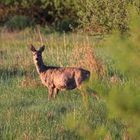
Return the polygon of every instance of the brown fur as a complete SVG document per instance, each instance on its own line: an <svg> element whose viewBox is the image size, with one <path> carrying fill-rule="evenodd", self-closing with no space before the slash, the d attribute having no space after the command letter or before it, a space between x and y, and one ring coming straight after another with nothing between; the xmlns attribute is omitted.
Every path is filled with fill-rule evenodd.
<svg viewBox="0 0 140 140"><path fill-rule="evenodd" d="M84 81L90 77L90 72L81 68L71 67L60 67L46 66L43 62L42 57L42 53L44 50L45 46L40 47L39 50L36 50L32 44L31 46L31 50L33 53L33 58L38 74L39 72L40 78L43 84L47 87L49 91L48 98L49 100L53 95L54 99L59 91L60 90L64 90L62 89L70 90L74 89L80 86L82 83Z"/></svg>

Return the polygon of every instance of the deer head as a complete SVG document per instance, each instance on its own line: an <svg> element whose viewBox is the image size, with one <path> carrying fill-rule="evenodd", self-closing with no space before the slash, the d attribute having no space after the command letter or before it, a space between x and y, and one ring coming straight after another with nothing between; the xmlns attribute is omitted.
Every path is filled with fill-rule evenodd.
<svg viewBox="0 0 140 140"><path fill-rule="evenodd" d="M32 48L30 48L33 54L33 58L35 63L42 61L42 52L44 51L45 47L44 45L37 50L35 48L32 44L31 47Z"/></svg>
<svg viewBox="0 0 140 140"><path fill-rule="evenodd" d="M45 66L43 61L42 58L42 52L44 51L45 47L44 45L37 50L35 48L32 44L31 47L32 48L30 48L33 54L33 57L34 63L36 67L37 71L39 74L45 70L46 70L46 66Z"/></svg>

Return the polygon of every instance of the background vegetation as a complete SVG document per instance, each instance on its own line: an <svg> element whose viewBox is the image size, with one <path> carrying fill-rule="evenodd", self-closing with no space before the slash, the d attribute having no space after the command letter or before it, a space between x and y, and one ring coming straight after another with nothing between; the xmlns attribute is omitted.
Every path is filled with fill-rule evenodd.
<svg viewBox="0 0 140 140"><path fill-rule="evenodd" d="M31 1L29 0L20 1L14 0L1 0L0 5L0 21L1 25L0 32L0 140L77 140L140 140L140 93L140 67L139 58L140 54L139 7L139 1L121 0L111 1L107 0L101 1L87 0L83 1L73 0L58 1L40 0ZM83 84L83 91L89 96L86 102L81 95L81 91L77 90L69 91L62 91L55 100L49 101L47 99L48 91L41 83L32 60L32 54L28 48L31 43L38 47L45 43L46 47L43 58L47 65L64 66L74 66L86 68L91 71L91 78ZM56 32L58 31L72 31L69 33ZM96 92L97 97L93 96Z"/></svg>
<svg viewBox="0 0 140 140"><path fill-rule="evenodd" d="M91 34L95 34L106 33L110 32L115 29L117 29L123 32L127 30L128 30L128 20L129 8L128 10L129 5L133 5L139 9L140 4L138 0L87 0L33 0L35 1L29 0L1 0L0 5L0 19L4 25L11 29L15 29L15 25L20 28L25 28L25 26L33 24L39 24L45 26L51 26L56 29L54 30L64 31L68 31L80 29L81 32L85 32ZM20 19L21 23L18 23Z"/></svg>

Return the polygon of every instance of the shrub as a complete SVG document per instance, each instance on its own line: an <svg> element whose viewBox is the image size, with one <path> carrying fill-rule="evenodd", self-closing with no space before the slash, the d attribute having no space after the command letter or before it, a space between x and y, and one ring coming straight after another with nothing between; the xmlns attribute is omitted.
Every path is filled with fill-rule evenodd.
<svg viewBox="0 0 140 140"><path fill-rule="evenodd" d="M62 31L63 33L63 31L67 32L71 31L79 25L77 23L73 21L68 19L69 20L65 20L57 24L56 23L56 27L58 31Z"/></svg>
<svg viewBox="0 0 140 140"><path fill-rule="evenodd" d="M33 23L28 17L20 15L18 15L11 17L5 24L6 28L11 31L18 30L20 30L25 29L25 28L30 26L34 24Z"/></svg>
<svg viewBox="0 0 140 140"><path fill-rule="evenodd" d="M79 8L78 13L80 26L85 30L83 31L87 31L91 34L95 33L93 32L100 33L107 32L111 31L115 29L118 29L123 32L124 30L125 32L128 28L128 16L127 14L128 10L128 6L129 2L127 1L123 1L117 0L109 1L111 0L102 1L92 0L94 1L88 0L86 0L81 3L78 4L80 5Z"/></svg>
<svg viewBox="0 0 140 140"><path fill-rule="evenodd" d="M95 33L107 33L112 31L113 30L119 29L121 32L125 32L128 28L128 12L129 12L128 8L130 4L133 5L139 9L139 2L136 1L138 0L131 1L133 0L79 0L64 0L66 1L60 0L33 0L35 1L27 0L19 0L21 1L15 0L2 0L1 4L0 5L1 13L5 13L4 14L0 14L0 19L4 20L8 18L7 17L15 15L17 13L21 15L25 15L30 18L38 24L45 25L52 25L54 26L61 31L67 31L71 30L71 24L73 29L80 29L85 32L93 35ZM24 27L26 21L23 17L24 24L22 24L22 27ZM12 18L9 22L13 24ZM21 29L21 24L20 26L18 22L18 24Z"/></svg>

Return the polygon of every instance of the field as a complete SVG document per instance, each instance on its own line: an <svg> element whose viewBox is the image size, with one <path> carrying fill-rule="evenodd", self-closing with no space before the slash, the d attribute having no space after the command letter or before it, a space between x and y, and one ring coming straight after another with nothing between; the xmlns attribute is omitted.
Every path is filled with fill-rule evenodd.
<svg viewBox="0 0 140 140"><path fill-rule="evenodd" d="M68 34L58 34L60 33L46 34L39 29L35 30L27 29L23 31L10 33L1 31L0 40L0 119L0 139L3 140L95 140L125 140L130 139L138 140L140 137L139 133L140 127L139 114L140 110L139 103L140 96L138 94L140 90L139 86L139 70L140 66L139 61L139 26L135 23L132 29L132 36L121 36L117 33L109 36L92 36L80 35L72 33ZM46 48L43 57L44 61L47 65L60 66L74 66L86 68L91 71L91 78L83 84L83 91L76 90L70 91L62 91L55 100L49 101L47 100L48 90L42 85L33 63L32 54L29 48L31 43L38 47L45 44ZM80 92L85 92L88 96L88 100L83 100ZM98 95L97 99L93 96L94 92Z"/></svg>
<svg viewBox="0 0 140 140"><path fill-rule="evenodd" d="M28 30L20 33L11 34L9 33L3 33L1 37L1 52L0 86L1 90L0 99L0 108L1 112L0 117L0 138L5 140L10 139L91 139L97 136L92 132L102 130L99 135L101 138L105 136L103 129L104 128L111 133L114 138L116 137L119 139L123 130L123 124L114 119L110 121L107 117L107 111L105 101L101 99L98 101L92 96L92 92L94 92L94 83L97 79L97 76L93 73L95 73L96 60L94 58L94 43L98 43L98 38L92 39L72 34L73 35L59 35L55 34L47 36L40 35L36 33L35 35ZM55 100L49 101L47 99L47 95L48 93L47 88L43 87L40 81L34 65L33 63L32 54L29 48L30 43L34 43L38 48L40 44L40 39L42 39L47 47L44 54L43 53L44 60L47 65L70 66L81 66L93 71L90 81L90 85L86 83L85 87L92 85L88 90L89 97L89 101L88 106L84 102L79 90L69 91L65 91L60 93ZM110 122L113 128L112 130L109 128Z"/></svg>

